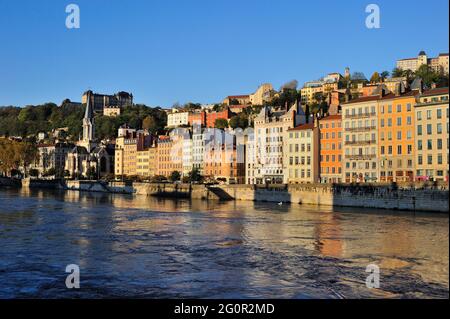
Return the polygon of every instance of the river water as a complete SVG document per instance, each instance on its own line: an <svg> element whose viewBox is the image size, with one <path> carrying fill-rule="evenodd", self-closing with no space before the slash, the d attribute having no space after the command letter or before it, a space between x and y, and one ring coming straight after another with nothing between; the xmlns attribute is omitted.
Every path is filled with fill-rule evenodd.
<svg viewBox="0 0 450 319"><path fill-rule="evenodd" d="M20 190L4 190L0 191L0 298L113 298L117 297L148 298L449 298L449 215L356 209L317 207L246 202L215 202L159 199L151 197L91 193ZM71 263L80 267L80 289L66 289L66 267ZM380 289L366 288L366 266L376 264L380 270Z"/></svg>

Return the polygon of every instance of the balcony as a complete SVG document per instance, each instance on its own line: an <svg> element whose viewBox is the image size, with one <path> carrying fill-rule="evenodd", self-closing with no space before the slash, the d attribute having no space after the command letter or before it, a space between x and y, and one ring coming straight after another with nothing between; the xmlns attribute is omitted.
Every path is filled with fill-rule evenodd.
<svg viewBox="0 0 450 319"><path fill-rule="evenodd" d="M370 140L366 141L345 141L345 145L367 145L376 144L376 140Z"/></svg>
<svg viewBox="0 0 450 319"><path fill-rule="evenodd" d="M344 119L351 119L362 118L366 118L374 116L376 116L376 112L370 112L368 113L353 114L346 115L345 114Z"/></svg>
<svg viewBox="0 0 450 319"><path fill-rule="evenodd" d="M364 126L366 127L349 128L345 128L345 131L350 132L365 132L373 130L377 129L376 128L376 126Z"/></svg>
<svg viewBox="0 0 450 319"><path fill-rule="evenodd" d="M346 154L345 159L350 160L371 160L375 158L377 156L373 154L368 154L366 155L347 155Z"/></svg>

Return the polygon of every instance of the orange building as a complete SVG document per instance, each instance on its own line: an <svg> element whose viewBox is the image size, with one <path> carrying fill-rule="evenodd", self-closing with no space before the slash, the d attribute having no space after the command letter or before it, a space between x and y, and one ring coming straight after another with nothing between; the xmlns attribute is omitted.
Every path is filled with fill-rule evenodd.
<svg viewBox="0 0 450 319"><path fill-rule="evenodd" d="M405 93L389 94L380 99L378 103L378 130L379 178L379 182L390 182L394 181L399 182L414 181L414 156L415 134L415 115L414 108L419 91L409 91Z"/></svg>
<svg viewBox="0 0 450 319"><path fill-rule="evenodd" d="M231 146L227 146L223 144L219 144L219 145L211 147L206 155L206 159L204 163L204 171L205 177L211 180L222 181L231 184L245 184L245 163L238 160L238 153L235 145Z"/></svg>
<svg viewBox="0 0 450 319"><path fill-rule="evenodd" d="M195 124L203 126L205 126L206 122L206 112L204 111L200 111L202 112L193 112L189 113L188 118L189 125L192 126Z"/></svg>
<svg viewBox="0 0 450 319"><path fill-rule="evenodd" d="M339 114L335 115L331 115L319 120L320 136L320 178L322 183L340 183L342 180L342 116Z"/></svg>
<svg viewBox="0 0 450 319"><path fill-rule="evenodd" d="M155 175L170 177L171 173L177 170L181 174L183 170L182 155L182 148L178 147L176 149L175 145L176 143L168 136L160 136L158 139L156 155L156 168Z"/></svg>
<svg viewBox="0 0 450 319"><path fill-rule="evenodd" d="M224 119L228 121L234 114L228 109L230 108L226 108L225 110L219 112L215 112L207 113L206 116L206 127L210 128L214 128L215 126L215 121L218 119Z"/></svg>

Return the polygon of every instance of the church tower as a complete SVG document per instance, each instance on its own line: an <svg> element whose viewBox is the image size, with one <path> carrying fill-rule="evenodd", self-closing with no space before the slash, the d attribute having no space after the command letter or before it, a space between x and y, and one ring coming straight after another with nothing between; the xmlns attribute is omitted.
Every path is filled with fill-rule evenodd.
<svg viewBox="0 0 450 319"><path fill-rule="evenodd" d="M87 103L85 113L83 120L83 135L82 139L79 144L85 147L89 153L95 146L94 141L95 134L94 121L94 115L93 106L92 106L90 93L88 93L87 99Z"/></svg>

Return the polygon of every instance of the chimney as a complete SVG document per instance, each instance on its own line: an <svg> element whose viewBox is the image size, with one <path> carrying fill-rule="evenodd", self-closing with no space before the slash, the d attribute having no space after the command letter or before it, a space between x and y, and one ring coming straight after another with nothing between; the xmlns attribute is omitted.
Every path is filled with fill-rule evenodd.
<svg viewBox="0 0 450 319"><path fill-rule="evenodd" d="M379 91L378 94L379 92L379 96L381 99L384 95L384 92L383 85L379 85L378 89L379 87Z"/></svg>
<svg viewBox="0 0 450 319"><path fill-rule="evenodd" d="M394 92L395 96L400 96L401 94L401 87L400 83L396 83Z"/></svg>

